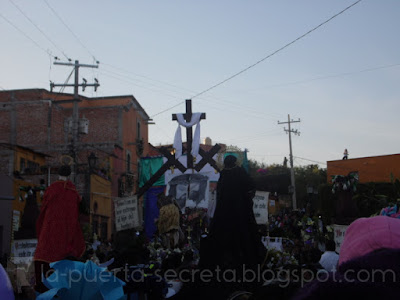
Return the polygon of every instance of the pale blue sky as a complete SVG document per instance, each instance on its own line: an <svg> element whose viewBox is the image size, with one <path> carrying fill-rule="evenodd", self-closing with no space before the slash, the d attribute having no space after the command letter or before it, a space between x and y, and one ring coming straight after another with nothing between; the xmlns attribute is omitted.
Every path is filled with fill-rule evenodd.
<svg viewBox="0 0 400 300"><path fill-rule="evenodd" d="M133 95L157 124L150 127L149 138L154 145L171 143L177 126L171 119L171 113L184 112L184 100L190 98L237 73L284 46L352 4L355 0L212 1L154 1L0 0L0 33L2 38L0 61L0 89L49 88L49 80L62 84L71 72L71 68L53 65L52 56L59 56L64 62L67 57L88 64L94 63L94 58L100 61L99 69L81 69L80 74L91 82L95 76L102 84L96 93L90 88L80 94L90 97L99 96ZM289 153L288 137L279 122L287 121L287 115L302 121L292 125L301 132L301 136L293 136L293 154L297 165L341 159L344 148L349 150L350 158L400 153L400 142L398 138L400 82L400 0L364 0L300 40L245 72L193 100L193 111L207 113L207 119L201 122L201 138L210 137L213 141L249 149L249 157L268 164L281 163ZM180 105L163 113L159 113L180 103Z"/></svg>

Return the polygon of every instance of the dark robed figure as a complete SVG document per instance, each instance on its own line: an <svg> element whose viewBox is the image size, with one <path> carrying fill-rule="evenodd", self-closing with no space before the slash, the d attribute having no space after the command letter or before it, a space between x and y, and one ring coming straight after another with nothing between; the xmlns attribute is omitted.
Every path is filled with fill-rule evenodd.
<svg viewBox="0 0 400 300"><path fill-rule="evenodd" d="M253 199L255 192L255 186L253 181L244 168L236 165L236 156L228 155L224 161L224 168L221 172L217 187L217 200L216 209L210 227L210 232L207 243L206 258L205 264L218 265L222 267L232 268L241 267L244 263L248 266L261 263L264 248L257 230L257 226L253 210Z"/></svg>

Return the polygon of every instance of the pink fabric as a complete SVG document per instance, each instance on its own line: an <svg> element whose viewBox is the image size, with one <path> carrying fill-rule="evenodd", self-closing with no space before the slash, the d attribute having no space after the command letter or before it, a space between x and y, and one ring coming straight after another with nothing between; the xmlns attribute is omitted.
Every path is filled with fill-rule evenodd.
<svg viewBox="0 0 400 300"><path fill-rule="evenodd" d="M339 260L339 265L354 258L362 256L379 249L400 249L400 219L391 218L386 216L375 216L377 217L365 218L361 218L356 220L347 228L342 246L341 245Z"/></svg>

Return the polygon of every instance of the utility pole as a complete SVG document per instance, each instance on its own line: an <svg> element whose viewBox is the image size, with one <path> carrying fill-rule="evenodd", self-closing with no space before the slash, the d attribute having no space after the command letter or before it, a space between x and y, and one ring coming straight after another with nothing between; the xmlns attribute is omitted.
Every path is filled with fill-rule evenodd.
<svg viewBox="0 0 400 300"><path fill-rule="evenodd" d="M83 91L85 91L85 88L89 86L93 86L95 91L100 86L97 79L94 79L95 83L91 84L87 84L87 80L83 78L83 83L79 85L79 67L98 68L98 65L79 64L79 60L75 60L75 63L54 62L55 65L73 66L74 68L75 81L74 84L54 84L52 81L50 84L50 91L52 92L54 87L74 87L73 111L72 116L72 139L71 139L73 158L73 163L72 170L73 182L76 183L77 173L77 146L79 138L79 108L78 103L80 102L78 89L81 85Z"/></svg>
<svg viewBox="0 0 400 300"><path fill-rule="evenodd" d="M289 135L290 158L291 176L291 185L293 189L292 197L292 201L293 209L297 209L296 192L295 181L293 163L292 144L291 137L291 133L293 133L300 136L300 132L291 129L291 123L293 123L300 122L300 118L296 121L290 119L290 115L288 113L288 121L286 122L279 122L278 120L278 124L288 124L288 128L287 130L284 126L284 131L288 133Z"/></svg>

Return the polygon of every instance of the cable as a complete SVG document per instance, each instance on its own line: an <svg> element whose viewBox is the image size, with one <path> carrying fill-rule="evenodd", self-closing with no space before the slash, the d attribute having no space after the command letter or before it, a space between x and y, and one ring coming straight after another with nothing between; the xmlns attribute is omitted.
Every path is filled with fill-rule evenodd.
<svg viewBox="0 0 400 300"><path fill-rule="evenodd" d="M43 0L48 7L61 22L75 38L84 49L92 56L95 61L96 59L95 57L88 49L75 34L69 27L62 19L57 13L49 4L47 1L48 0Z"/></svg>
<svg viewBox="0 0 400 300"><path fill-rule="evenodd" d="M162 92L158 90L156 90L146 87L145 86L134 83L130 80L122 79L115 76L113 76L101 71L98 72L98 73L108 77L113 78L117 80L129 83L135 86L137 86L141 88L155 92L157 92L165 96L167 96L175 99L178 97L176 96L167 94ZM119 76L118 74L115 75Z"/></svg>
<svg viewBox="0 0 400 300"><path fill-rule="evenodd" d="M280 129L274 129L263 133L256 136L249 137L241 139L233 138L235 139L229 139L226 141L235 141L235 143L242 143L246 142L246 143L264 139L265 137L272 136L281 135L281 133Z"/></svg>
<svg viewBox="0 0 400 300"><path fill-rule="evenodd" d="M148 80L153 81L169 86L183 90L187 92L191 92L192 93L194 91L184 88L162 81L150 78L150 77L138 74L132 72L119 67L104 63L101 64L104 65L108 66L117 70L119 70L125 73L132 74L132 75L147 79Z"/></svg>
<svg viewBox="0 0 400 300"><path fill-rule="evenodd" d="M133 79L127 77L125 77L129 79L127 80L116 77L117 76L122 76L118 74L113 72L107 71L108 72L115 74L116 76L113 76L101 71L100 70L99 74L103 74L105 76L113 78L117 80L127 82L135 86L149 90L155 92L157 92L163 95L173 98L177 98L177 96L168 94L160 91L161 90L155 90L139 84L132 82ZM238 104L232 102L221 100L217 100L214 98L207 101L211 101L218 102L216 101L224 102L228 103L233 106L237 106L237 107L242 114L244 110L250 111L249 112L261 114L259 111L249 109L245 109ZM167 111L171 110L176 107L181 105L185 101L181 101L175 105L157 113L153 115L151 115L151 119ZM224 106L224 110L232 110L232 107L228 108ZM265 113L262 113L262 118L267 118L264 116L269 114ZM211 105L207 104L205 104L209 106ZM223 105L225 104L221 104L219 105ZM177 91L172 91L175 92ZM220 103L215 103L218 104ZM261 116L256 116L259 117Z"/></svg>
<svg viewBox="0 0 400 300"><path fill-rule="evenodd" d="M30 23L34 25L42 34L55 48L59 51L68 59L69 59L65 53L41 30L25 13L21 10L19 6L18 6L11 0L9 0L20 12L24 17L30 21Z"/></svg>
<svg viewBox="0 0 400 300"><path fill-rule="evenodd" d="M155 118L154 117L163 113L172 109L181 105L185 103L185 101L182 101L177 104L173 106L162 111L151 116L151 118Z"/></svg>
<svg viewBox="0 0 400 300"><path fill-rule="evenodd" d="M308 161L318 163L316 164L320 164L327 165L327 163L317 161L308 159L307 158L297 157L299 156L294 156L292 157L296 158Z"/></svg>
<svg viewBox="0 0 400 300"><path fill-rule="evenodd" d="M236 77L254 67L269 58L288 47L303 38L311 33L329 22L338 16L357 4L363 0L358 0L338 13L321 23L304 34L275 51L251 65L233 75L222 81L201 92L197 94L190 98L192 99L201 95L219 86Z"/></svg>
<svg viewBox="0 0 400 300"><path fill-rule="evenodd" d="M251 65L240 71L220 82L201 92L191 97L190 99L193 99L200 96L213 89L219 86L236 77L254 67L269 58L288 47L303 38L324 25L357 4L363 0L358 0L352 4L323 22L318 25L299 37L287 44L275 51ZM180 102L180 103L164 110L151 116L152 118L163 113L168 111L176 107L182 103L184 102Z"/></svg>
<svg viewBox="0 0 400 300"><path fill-rule="evenodd" d="M115 69L120 70L123 72L147 79L148 80L160 83L164 85L172 86L173 87L182 90L181 91L166 89L175 93L181 93L182 97L180 96L178 97L183 98L183 90L186 94L189 90L184 88L161 81L149 78L149 77L133 73L118 67L113 66L108 64L102 64L105 65L110 66ZM241 113L244 110L255 113L260 114L259 110L247 108L243 108L240 104L237 104L232 101L230 101L216 97L213 97L208 99L202 98L203 100L208 101L213 101L213 103L220 104L226 103L232 106L237 106L240 110ZM127 75L117 73L106 69L105 72L113 74L119 77L127 78L129 81L133 81L137 79L135 79L125 76ZM174 96L160 92L132 82L133 85L137 86L160 93L173 98L177 98ZM105 77L106 76L114 78L121 81L128 82L128 81L112 76L105 74ZM280 119L275 115L266 113L262 113L264 118L265 114L275 117L273 118ZM158 87L153 83L148 83L139 79L139 82L152 85ZM160 112L155 115L161 114ZM223 108L226 109L226 107ZM192 92L194 91L189 91Z"/></svg>
<svg viewBox="0 0 400 300"><path fill-rule="evenodd" d="M267 86L266 88L275 87L283 87L291 85L295 85L320 80L344 76L347 76L361 73L370 72L383 69L396 67L400 66L399 62L398 64L394 64L376 67L369 68L353 72L348 72L335 74L312 78L300 81L291 82Z"/></svg>
<svg viewBox="0 0 400 300"><path fill-rule="evenodd" d="M45 52L45 53L53 56L50 51L49 51L45 49L41 46L34 40L15 25L0 13L0 17L1 17L12 26L18 31L22 34L32 42L40 49Z"/></svg>

